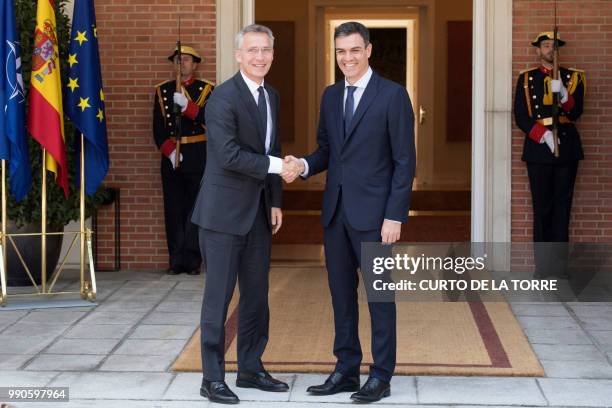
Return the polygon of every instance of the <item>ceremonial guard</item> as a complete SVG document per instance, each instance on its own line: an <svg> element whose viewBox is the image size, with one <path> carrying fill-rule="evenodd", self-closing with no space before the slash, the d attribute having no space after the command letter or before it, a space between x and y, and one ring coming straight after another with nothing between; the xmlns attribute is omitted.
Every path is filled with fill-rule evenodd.
<svg viewBox="0 0 612 408"><path fill-rule="evenodd" d="M533 205L533 242L566 243L569 239L569 224L573 192L579 160L584 158L580 137L575 124L582 114L586 80L584 71L572 68L566 69L557 65L557 49L565 44L554 32L542 32L531 42L540 60L540 65L520 73L517 81L514 107L516 123L526 136L523 149L522 160L526 161ZM553 73L556 67L558 73L556 79ZM536 266L542 265L538 261L536 251Z"/></svg>
<svg viewBox="0 0 612 408"><path fill-rule="evenodd" d="M181 46L181 52L176 48L174 53L167 58L178 65L180 57L180 73L181 89L176 91L177 80L169 80L157 85L155 92L154 115L154 138L157 146L162 154L161 163L161 172L164 202L165 225L169 255L169 268L166 273L173 275L183 272L194 275L199 274L201 261L197 228L190 221L190 215L198 192L206 161L206 129L204 115L207 101L214 87L213 83L203 79L197 79L194 74L201 57L191 46ZM176 119L180 114L180 124ZM180 135L180 144L176 141Z"/></svg>

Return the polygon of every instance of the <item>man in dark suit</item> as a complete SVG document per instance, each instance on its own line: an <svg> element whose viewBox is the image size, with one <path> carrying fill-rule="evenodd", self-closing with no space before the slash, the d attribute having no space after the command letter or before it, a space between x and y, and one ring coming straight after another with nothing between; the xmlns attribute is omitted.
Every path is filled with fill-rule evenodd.
<svg viewBox="0 0 612 408"><path fill-rule="evenodd" d="M390 381L395 367L396 355L396 308L394 302L369 302L372 331L372 352L374 359L367 382L360 388L359 371L362 358L362 352L358 336L358 269L361 259L361 243L370 242L395 243L400 237L401 225L407 218L415 168L414 117L410 99L405 88L376 74L369 66L368 60L372 50L367 28L357 22L347 22L335 28L335 58L346 79L326 88L322 97L317 138L318 150L303 159L287 156L285 160L299 165L302 177L307 177L328 170L322 212L326 263L334 313L335 327L334 353L337 359L336 368L323 385L309 387L308 392L317 395L327 395L345 391L358 391L350 398L360 402L373 402L390 395ZM288 172L283 178L290 183L294 179Z"/></svg>
<svg viewBox="0 0 612 408"><path fill-rule="evenodd" d="M268 277L272 235L278 231L282 224L281 200L282 188L280 174L289 170L295 172L296 166L281 159L278 128L279 94L263 80L273 61L273 34L268 28L260 25L249 25L236 36L236 59L241 69L235 76L216 87L208 102L205 115L208 135L207 164L191 221L198 225L201 251L206 262L207 273L201 320L203 380L200 393L211 401L225 403L238 403L239 399L224 382L224 360L225 348L224 323L237 279L240 287L239 316L237 333L238 361L237 386L255 388L266 391L287 391L288 385L269 376L263 367L261 358L267 344L269 320L268 295Z"/></svg>

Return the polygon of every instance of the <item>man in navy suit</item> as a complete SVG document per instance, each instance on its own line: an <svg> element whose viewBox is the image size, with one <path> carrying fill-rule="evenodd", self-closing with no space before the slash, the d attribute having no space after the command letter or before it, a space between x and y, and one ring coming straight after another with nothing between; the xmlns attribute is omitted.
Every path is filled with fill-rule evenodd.
<svg viewBox="0 0 612 408"><path fill-rule="evenodd" d="M394 302L369 302L372 331L372 353L374 360L367 382L360 388L359 374L362 352L358 336L358 269L361 259L361 243L370 242L395 243L400 237L401 225L407 218L415 168L414 117L410 99L405 88L376 74L368 65L372 49L367 28L360 23L348 22L337 27L334 34L336 61L346 78L326 88L322 97L317 138L318 149L303 159L287 156L284 161L296 163L303 178L328 170L322 210L326 263L334 313L335 327L334 353L337 359L336 368L323 385L310 386L307 391L316 395L327 395L345 391L357 391L350 398L360 402L373 402L390 395L390 381L394 371L396 359L396 307ZM294 181L293 173L287 172L282 177L288 182Z"/></svg>
<svg viewBox="0 0 612 408"><path fill-rule="evenodd" d="M240 68L239 72L216 88L208 101L205 115L208 137L207 164L193 212L192 222L198 225L200 249L206 264L206 283L202 307L201 320L203 379L200 394L211 401L223 403L238 403L239 399L225 383L225 341L224 324L237 279L240 290L237 336L238 372L236 383L238 387L256 388L265 391L288 391L288 385L275 379L264 369L261 359L267 343L269 326L268 279L272 235L278 231L282 222L281 201L282 187L280 174L289 171L295 173L297 166L281 159L279 136L277 132L280 102L278 92L263 81L273 61L273 34L267 27L255 24L246 27L237 35L235 56Z"/></svg>

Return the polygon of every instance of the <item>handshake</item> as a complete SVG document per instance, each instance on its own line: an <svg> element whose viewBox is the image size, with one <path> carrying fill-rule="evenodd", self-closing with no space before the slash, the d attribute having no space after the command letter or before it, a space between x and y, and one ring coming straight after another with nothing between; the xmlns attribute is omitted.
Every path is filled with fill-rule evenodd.
<svg viewBox="0 0 612 408"><path fill-rule="evenodd" d="M305 166L302 160L290 155L288 155L283 159L282 168L280 175L286 183L290 183L294 181L299 175L303 174L305 170Z"/></svg>

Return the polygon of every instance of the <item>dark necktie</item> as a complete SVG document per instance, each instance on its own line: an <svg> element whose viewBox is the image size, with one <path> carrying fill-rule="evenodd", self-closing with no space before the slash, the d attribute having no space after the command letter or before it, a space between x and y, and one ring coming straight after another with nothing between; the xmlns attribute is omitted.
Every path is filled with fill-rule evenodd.
<svg viewBox="0 0 612 408"><path fill-rule="evenodd" d="M266 102L265 93L263 86L260 86L258 89L259 94L258 99L258 108L260 119L262 120L264 135L264 140L265 140L267 132L267 106Z"/></svg>
<svg viewBox="0 0 612 408"><path fill-rule="evenodd" d="M353 117L354 109L354 93L357 87L353 86L347 86L347 97L345 102L344 115L344 121L345 137L348 136L349 128Z"/></svg>

